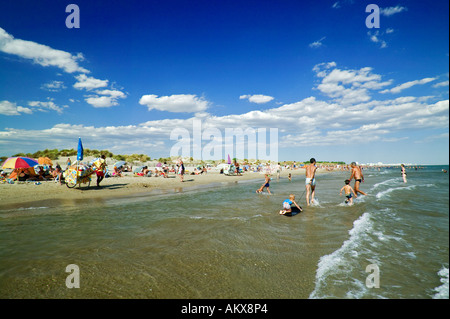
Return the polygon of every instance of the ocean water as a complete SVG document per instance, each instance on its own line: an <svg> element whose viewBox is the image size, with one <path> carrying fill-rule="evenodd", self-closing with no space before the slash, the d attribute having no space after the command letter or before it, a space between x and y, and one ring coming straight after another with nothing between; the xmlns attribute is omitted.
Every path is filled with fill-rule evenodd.
<svg viewBox="0 0 450 319"><path fill-rule="evenodd" d="M304 178L295 176L291 182L284 178L272 180L270 188L273 195L255 194L255 190L263 183L263 176L255 175L256 181L233 182L224 175L224 182L195 188L184 187L170 192L152 192L145 196L108 200L42 202L21 208L0 207L0 297L5 298L394 298L449 298L448 276L449 260L449 178L439 166L428 166L423 169L408 171L408 184L403 183L399 169L364 170L365 181L360 188L369 195L357 197L353 206L346 205L339 191L350 172L337 172L322 174L317 177L316 204L306 208L304 193ZM305 211L293 217L279 216L282 202L292 192ZM65 270L70 263L79 266L80 288L67 289L66 280L70 273ZM379 287L373 287L375 273L373 266L377 269Z"/></svg>

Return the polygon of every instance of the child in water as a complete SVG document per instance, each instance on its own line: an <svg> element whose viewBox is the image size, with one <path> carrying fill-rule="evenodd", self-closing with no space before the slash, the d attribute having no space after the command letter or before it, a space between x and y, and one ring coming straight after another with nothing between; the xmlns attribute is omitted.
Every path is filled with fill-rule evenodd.
<svg viewBox="0 0 450 319"><path fill-rule="evenodd" d="M267 188L268 193L271 194L269 187L271 185L269 184L271 179L270 178L268 174L265 174L265 181L262 185L257 191L256 189L256 193L262 193L265 186L265 188Z"/></svg>
<svg viewBox="0 0 450 319"><path fill-rule="evenodd" d="M353 189L350 185L350 180L346 179L348 180L345 180L345 185L341 188L340 192L340 196L342 196L342 191L345 191L345 195L347 199L345 201L346 204L352 205L353 203L353 197L352 192L354 195L356 199L357 197L357 195Z"/></svg>
<svg viewBox="0 0 450 319"><path fill-rule="evenodd" d="M284 201L283 202L283 208L279 213L280 215L284 215L292 212L293 203L301 213L302 212L302 208L295 202L295 196L294 194L290 194L289 199L287 199Z"/></svg>

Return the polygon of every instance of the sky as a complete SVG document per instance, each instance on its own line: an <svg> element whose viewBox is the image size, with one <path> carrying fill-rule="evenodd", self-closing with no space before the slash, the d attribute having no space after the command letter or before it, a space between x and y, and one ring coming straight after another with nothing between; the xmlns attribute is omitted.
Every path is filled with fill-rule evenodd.
<svg viewBox="0 0 450 319"><path fill-rule="evenodd" d="M277 160L308 161L312 156L318 161L449 164L449 2L445 0L429 2L408 0L396 1L325 1L206 1L64 0L42 1L4 0L0 2L0 156L10 156L19 152L30 153L45 149L76 149L79 136L85 148L111 151L115 154L147 154L152 158L169 157L181 138L177 131L194 138L196 129L202 137L201 147L216 146L208 155L219 159L228 157L226 131L232 129L250 132L266 129L266 142L271 140L270 129L276 129ZM65 10L69 4L77 4L79 11L79 27L68 28L76 21L73 10ZM378 13L365 8L370 4L377 4ZM195 152L192 146L190 155L204 154ZM243 157L254 154L247 150Z"/></svg>

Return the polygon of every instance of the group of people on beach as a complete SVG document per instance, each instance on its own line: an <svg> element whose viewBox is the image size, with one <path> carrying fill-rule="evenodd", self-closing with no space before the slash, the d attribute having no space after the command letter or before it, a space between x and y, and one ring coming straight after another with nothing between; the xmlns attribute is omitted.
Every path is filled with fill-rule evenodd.
<svg viewBox="0 0 450 319"><path fill-rule="evenodd" d="M358 194L368 195L360 189L360 184L364 182L364 178L361 167L354 162L351 162L351 174L350 178L345 180L345 184L340 191L340 197L344 191L346 199L345 203L352 205L353 203L353 197L357 198ZM316 184L316 175L317 167L315 158L310 158L310 164L305 166L305 183L306 201L307 206L308 206L314 203ZM289 198L283 201L283 207L279 214L291 214L294 208L301 213L302 209L295 200L295 194L290 194ZM265 188L270 195L270 178L269 174L265 174L265 180L259 189L256 190L256 193L262 193ZM355 179L354 188L349 185L353 179ZM402 174L407 175L404 173L404 168L402 165ZM291 180L291 174L288 179Z"/></svg>

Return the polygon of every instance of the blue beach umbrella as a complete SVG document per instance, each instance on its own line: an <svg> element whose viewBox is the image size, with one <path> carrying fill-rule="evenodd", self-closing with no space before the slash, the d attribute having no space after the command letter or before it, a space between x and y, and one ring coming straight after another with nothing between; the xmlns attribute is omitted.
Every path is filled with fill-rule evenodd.
<svg viewBox="0 0 450 319"><path fill-rule="evenodd" d="M77 161L82 161L83 159L83 152L84 152L81 140L81 138L79 138L77 154Z"/></svg>

